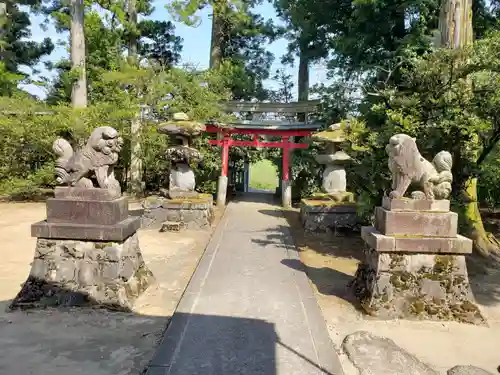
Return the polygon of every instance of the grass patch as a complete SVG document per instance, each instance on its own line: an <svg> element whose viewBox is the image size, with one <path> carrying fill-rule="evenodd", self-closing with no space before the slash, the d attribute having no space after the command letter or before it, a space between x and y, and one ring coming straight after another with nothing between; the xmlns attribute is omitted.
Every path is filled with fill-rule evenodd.
<svg viewBox="0 0 500 375"><path fill-rule="evenodd" d="M274 191L279 184L278 181L278 175L277 166L269 160L265 159L250 165L250 176L249 187L254 189L267 190Z"/></svg>

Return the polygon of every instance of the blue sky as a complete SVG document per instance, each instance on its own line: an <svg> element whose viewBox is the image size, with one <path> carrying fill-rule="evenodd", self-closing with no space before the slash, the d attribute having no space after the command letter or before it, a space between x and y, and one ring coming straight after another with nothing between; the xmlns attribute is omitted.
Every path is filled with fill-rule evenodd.
<svg viewBox="0 0 500 375"><path fill-rule="evenodd" d="M186 63L197 66L200 68L207 68L209 63L209 51L211 31L211 21L209 18L210 9L204 9L198 13L202 22L196 27L192 27L179 23L175 23L176 29L175 33L183 39L182 64ZM58 34L51 24L46 31L39 26L44 18L37 16L32 16L32 40L40 41L47 37L51 37L56 45L56 40L67 40L68 35ZM272 70L273 72L277 69L281 67L280 58L286 51L287 42L284 40L278 40L268 46L268 50L272 52L275 56L275 61ZM170 16L164 7L165 1L154 1L155 9L154 13L149 18L157 20L171 20ZM311 85L326 80L326 71L324 66L313 66L310 73L310 81ZM266 19L270 18L278 22L273 6L269 3L264 3L256 8L255 12L260 14ZM46 60L56 61L67 55L66 47L61 46L57 46L53 53ZM33 85L24 87L30 92L41 97L45 96L44 90ZM295 84L297 79L297 65L288 69ZM266 82L266 86L271 88L276 87L276 83L270 80ZM52 75L40 66L43 75L48 76Z"/></svg>

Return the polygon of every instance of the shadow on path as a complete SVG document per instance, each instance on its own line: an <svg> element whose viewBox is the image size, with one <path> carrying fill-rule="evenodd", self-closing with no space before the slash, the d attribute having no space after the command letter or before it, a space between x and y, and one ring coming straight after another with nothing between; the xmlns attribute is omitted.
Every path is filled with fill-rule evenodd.
<svg viewBox="0 0 500 375"><path fill-rule="evenodd" d="M164 339L150 365L147 375L175 375L179 374L202 375L277 375L276 352L280 350L288 351L321 372L315 374L335 375L317 365L315 361L303 355L299 352L281 341L275 329L275 325L264 320L256 319L180 313L176 313L165 334Z"/></svg>
<svg viewBox="0 0 500 375"><path fill-rule="evenodd" d="M13 300L0 301L0 325L0 374L61 374L84 375L138 375L143 373L152 357L166 325L170 317L145 315L129 311L111 311L100 307L85 294L66 290L66 296L75 302L79 302L80 306L59 306L40 308L19 309L12 311L6 310Z"/></svg>
<svg viewBox="0 0 500 375"><path fill-rule="evenodd" d="M316 362L280 340L273 323L258 319L184 313L176 313L173 317L144 315L129 311L111 311L101 308L85 294L67 290L60 290L71 295L72 301L81 301L81 306L58 306L41 309L13 310L0 317L0 373L37 374L68 373L86 375L104 374L191 375L277 375L277 351L286 351L319 371L313 374L336 375L320 367ZM8 306L11 301L1 301L0 306ZM51 343L39 345L49 338Z"/></svg>
<svg viewBox="0 0 500 375"><path fill-rule="evenodd" d="M259 210L260 213L271 216L281 216L286 218L296 247L299 253L305 253L306 259L320 259L320 263L329 265L329 267L315 267L304 263L304 259L300 261L295 259L283 259L281 263L293 269L305 272L320 294L335 296L344 300L361 312L361 307L352 289L347 286L354 279L354 275L342 271L346 268L353 267L361 258L364 245L358 233L349 233L343 236L335 236L331 234L306 234L300 222L299 212L290 210L270 210ZM261 246L285 246L284 232L282 226L278 226L268 229L264 239L254 239L253 241Z"/></svg>
<svg viewBox="0 0 500 375"><path fill-rule="evenodd" d="M319 293L326 295L331 295L342 299L351 304L358 310L362 311L359 302L353 292L352 288L348 288L348 284L353 280L353 276L328 267L319 268L307 266L298 260L290 259L283 259L281 263L293 269L305 272L310 280L316 287Z"/></svg>

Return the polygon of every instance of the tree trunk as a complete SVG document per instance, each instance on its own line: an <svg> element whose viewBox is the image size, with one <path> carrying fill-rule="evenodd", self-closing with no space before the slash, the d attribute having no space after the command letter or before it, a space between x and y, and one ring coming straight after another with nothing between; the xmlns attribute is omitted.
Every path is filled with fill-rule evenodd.
<svg viewBox="0 0 500 375"><path fill-rule="evenodd" d="M298 101L307 101L309 97L309 58L305 49L306 48L301 48L299 58L298 81ZM298 116L298 120L304 122L306 121L306 114L301 112Z"/></svg>
<svg viewBox="0 0 500 375"><path fill-rule="evenodd" d="M127 7L127 17L129 25L128 46L128 56L131 61L135 64L137 57L138 44L137 35L137 9L136 0L128 0Z"/></svg>
<svg viewBox="0 0 500 375"><path fill-rule="evenodd" d="M309 59L305 51L301 51L299 58L298 81L298 101L307 101L309 97Z"/></svg>
<svg viewBox="0 0 500 375"><path fill-rule="evenodd" d="M441 8L439 27L441 38L441 46L445 46L449 48L460 48L473 42L472 13L472 0L445 0Z"/></svg>
<svg viewBox="0 0 500 375"><path fill-rule="evenodd" d="M7 24L7 4L4 2L0 2L0 59L3 58L1 54L4 48L3 45L3 36L5 32Z"/></svg>
<svg viewBox="0 0 500 375"><path fill-rule="evenodd" d="M464 215L468 226L468 234L474 242L474 249L481 255L485 257L498 256L500 247L500 242L490 233L486 232L481 216L478 203L477 194L477 178L470 178L467 182L463 193L465 197Z"/></svg>
<svg viewBox="0 0 500 375"><path fill-rule="evenodd" d="M7 3L3 2L0 2L0 61L4 61L6 58L6 42L4 39L4 37L6 33L8 25L7 20L8 22L8 18Z"/></svg>
<svg viewBox="0 0 500 375"><path fill-rule="evenodd" d="M129 189L132 194L136 195L140 195L144 192L143 179L143 168L141 139L142 128L141 117L138 113L131 121L131 149L129 175ZM127 16L129 24L128 57L130 63L136 65L138 57L137 18L137 9L136 0L128 0L127 9Z"/></svg>
<svg viewBox="0 0 500 375"><path fill-rule="evenodd" d="M445 46L449 48L461 48L473 42L472 14L472 0L445 0L442 5L440 14L439 27L441 42L441 46ZM479 203L477 197L477 178L471 176L466 182L464 189L462 193L464 198L464 217L468 230L468 234L474 241L474 247L477 252L484 256L496 255L500 253L500 244L493 235L485 231L479 208ZM474 142L479 142L477 137Z"/></svg>
<svg viewBox="0 0 500 375"><path fill-rule="evenodd" d="M224 29L223 8L225 6L225 2L220 0L213 1L212 26L211 42L210 53L210 69L215 69L219 68L222 62L223 56L224 33Z"/></svg>
<svg viewBox="0 0 500 375"><path fill-rule="evenodd" d="M87 86L85 64L86 53L85 46L84 23L84 9L83 0L71 0L71 56L72 68L78 70L78 77L73 84L72 91L72 105L76 108L82 108L87 106Z"/></svg>

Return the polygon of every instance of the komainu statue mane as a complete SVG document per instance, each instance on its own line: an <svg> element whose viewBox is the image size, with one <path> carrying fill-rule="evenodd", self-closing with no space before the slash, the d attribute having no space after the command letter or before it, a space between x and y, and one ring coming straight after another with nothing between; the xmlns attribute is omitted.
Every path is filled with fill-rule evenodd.
<svg viewBox="0 0 500 375"><path fill-rule="evenodd" d="M421 156L416 144L415 139L405 134L396 134L390 138L389 143L386 147L386 152L389 156L388 165L392 175L392 190L389 195L390 198L400 198L404 196L411 183L422 190L413 191L411 195L412 199L447 199L451 192L451 184L453 177L451 172L452 164L452 155L446 151L442 151L435 155L432 163Z"/></svg>
<svg viewBox="0 0 500 375"><path fill-rule="evenodd" d="M121 188L119 183L114 176L114 166L118 161L119 153L123 144L123 140L114 128L108 126L104 126L95 129L90 136L85 146L81 149L75 152L69 142L61 138L53 142L53 150L57 156L55 171L58 184L63 185L85 188L96 188L107 189L114 195L121 196ZM93 181L96 181L96 187Z"/></svg>

